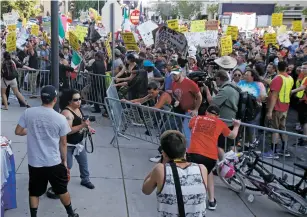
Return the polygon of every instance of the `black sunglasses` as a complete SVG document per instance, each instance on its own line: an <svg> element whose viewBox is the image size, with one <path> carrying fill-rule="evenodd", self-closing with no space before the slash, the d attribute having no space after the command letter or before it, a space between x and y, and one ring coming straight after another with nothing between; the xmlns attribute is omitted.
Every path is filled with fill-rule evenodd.
<svg viewBox="0 0 307 217"><path fill-rule="evenodd" d="M237 77L241 77L241 74L235 74L232 76Z"/></svg>
<svg viewBox="0 0 307 217"><path fill-rule="evenodd" d="M76 98L71 100L74 102L82 101L81 100L81 98Z"/></svg>

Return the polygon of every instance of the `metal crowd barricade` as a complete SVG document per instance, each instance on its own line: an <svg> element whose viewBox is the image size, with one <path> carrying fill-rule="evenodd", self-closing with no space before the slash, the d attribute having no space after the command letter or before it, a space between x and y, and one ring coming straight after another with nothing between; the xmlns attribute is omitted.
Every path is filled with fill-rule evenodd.
<svg viewBox="0 0 307 217"><path fill-rule="evenodd" d="M40 92L42 87L46 85L50 85L51 83L51 77L50 70L44 70L36 69L32 70L22 69L18 69L18 79L17 77L18 86L21 92L24 96L31 96L36 97L40 96Z"/></svg>
<svg viewBox="0 0 307 217"><path fill-rule="evenodd" d="M114 134L114 141L118 146L119 136L132 137L158 145L160 144L159 138L162 133L167 130L177 130L184 133L184 120L192 118L188 116L166 111L129 102L107 97L105 103L113 124ZM241 123L242 128L241 133L236 140L229 141L225 140L225 147L235 147L240 143L244 152L245 146L242 144L248 145L250 141L250 138L257 139L259 145L257 150L262 153L271 149L270 144L271 144L270 135L273 133L284 134L288 136L288 141L285 142L285 146L291 151L291 157L280 157L278 160L274 159L265 159L261 157L264 166L278 177L282 177L286 172L288 176L288 180L292 179L292 183L297 183L300 177L303 177L304 171L293 165L305 160L299 150L298 141L301 137L307 139L307 136L290 132L277 130L245 123ZM232 122L229 120L222 120L226 122ZM253 135L247 137L248 133Z"/></svg>
<svg viewBox="0 0 307 217"><path fill-rule="evenodd" d="M107 95L106 96L106 91L110 84L113 78L109 75L94 74L89 72L85 72L79 71L76 75L70 74L68 79L70 88L73 89L80 91L82 98L85 102L94 103L101 105L104 105L104 99Z"/></svg>

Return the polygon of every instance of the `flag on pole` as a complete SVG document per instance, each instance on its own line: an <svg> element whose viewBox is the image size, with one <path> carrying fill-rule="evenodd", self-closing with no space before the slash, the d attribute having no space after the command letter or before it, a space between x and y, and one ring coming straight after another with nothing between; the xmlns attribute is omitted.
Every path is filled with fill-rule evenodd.
<svg viewBox="0 0 307 217"><path fill-rule="evenodd" d="M127 9L128 8L124 8L124 17L122 27L122 31L125 32L131 32L131 24L129 18L129 13Z"/></svg>
<svg viewBox="0 0 307 217"><path fill-rule="evenodd" d="M140 10L140 14L139 19L140 24L144 22L142 14L143 14L142 0L141 0L139 10Z"/></svg>
<svg viewBox="0 0 307 217"><path fill-rule="evenodd" d="M81 62L82 59L81 58L76 51L73 51L73 53L71 63L71 67L75 69L76 70L79 66Z"/></svg>
<svg viewBox="0 0 307 217"><path fill-rule="evenodd" d="M61 45L63 41L63 40L65 37L65 32L62 22L61 17L59 14L58 20L58 24L59 38Z"/></svg>

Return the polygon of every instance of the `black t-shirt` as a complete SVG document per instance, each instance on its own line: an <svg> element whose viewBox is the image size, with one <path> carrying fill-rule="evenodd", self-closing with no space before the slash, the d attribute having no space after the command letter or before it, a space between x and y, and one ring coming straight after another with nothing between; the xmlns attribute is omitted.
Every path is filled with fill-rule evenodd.
<svg viewBox="0 0 307 217"><path fill-rule="evenodd" d="M34 53L33 55L29 54L30 55L29 60L29 67L31 68L38 69L38 56L36 51L34 49Z"/></svg>
<svg viewBox="0 0 307 217"><path fill-rule="evenodd" d="M129 100L131 100L141 98L147 95L148 81L148 76L146 71L144 70L139 70L137 69L139 69L137 65L136 65L133 70L137 70L138 70L135 77L130 81L128 83L129 90L128 91L128 96Z"/></svg>

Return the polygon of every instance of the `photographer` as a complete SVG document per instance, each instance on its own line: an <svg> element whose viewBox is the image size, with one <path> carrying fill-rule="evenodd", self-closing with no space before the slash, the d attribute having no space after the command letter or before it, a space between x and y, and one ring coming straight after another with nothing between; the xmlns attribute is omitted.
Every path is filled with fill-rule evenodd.
<svg viewBox="0 0 307 217"><path fill-rule="evenodd" d="M87 133L87 129L90 133L95 133L95 130L90 127L90 120L84 120L84 115L80 108L81 104L81 98L80 94L77 90L68 90L63 93L60 98L60 107L62 111L61 114L65 116L71 128L71 132L67 136L67 165L70 170L73 164L73 157L74 155L79 165L81 181L81 185L82 185L90 189L94 189L95 187L91 182L89 178L89 173L87 155L83 143L84 137Z"/></svg>

